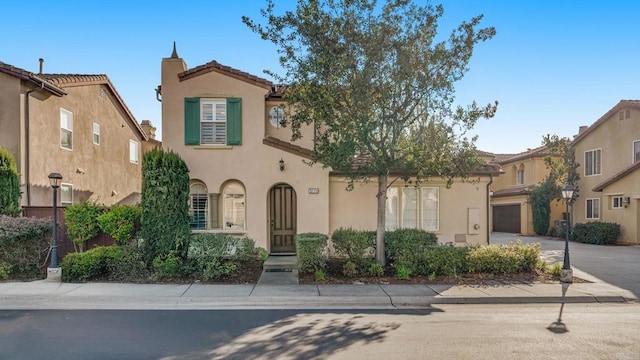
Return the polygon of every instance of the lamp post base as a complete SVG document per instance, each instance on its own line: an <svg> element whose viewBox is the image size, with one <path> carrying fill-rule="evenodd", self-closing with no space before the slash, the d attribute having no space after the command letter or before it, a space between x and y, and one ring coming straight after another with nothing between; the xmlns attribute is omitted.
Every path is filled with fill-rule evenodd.
<svg viewBox="0 0 640 360"><path fill-rule="evenodd" d="M571 269L561 269L560 274L560 281L564 283L572 283L573 281L573 270Z"/></svg>
<svg viewBox="0 0 640 360"><path fill-rule="evenodd" d="M62 269L59 267L55 268L47 268L47 281L56 282L61 282L62 273Z"/></svg>

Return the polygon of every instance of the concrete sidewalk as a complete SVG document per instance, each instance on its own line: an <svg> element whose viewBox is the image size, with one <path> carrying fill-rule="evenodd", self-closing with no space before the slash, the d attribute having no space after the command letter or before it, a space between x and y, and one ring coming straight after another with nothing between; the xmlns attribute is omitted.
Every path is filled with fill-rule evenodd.
<svg viewBox="0 0 640 360"><path fill-rule="evenodd" d="M0 283L0 309L6 310L33 309L158 309L169 310L210 309L289 309L293 308L300 309L365 309L422 308L437 304L559 303L637 302L638 298L631 292L603 282L567 284L522 284L487 286L417 285L229 285L175 284L65 283L42 281Z"/></svg>

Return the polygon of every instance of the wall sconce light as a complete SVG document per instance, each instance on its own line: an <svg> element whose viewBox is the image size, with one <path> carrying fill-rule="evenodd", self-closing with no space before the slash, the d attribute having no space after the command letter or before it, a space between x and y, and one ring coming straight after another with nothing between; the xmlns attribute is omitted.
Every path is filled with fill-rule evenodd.
<svg viewBox="0 0 640 360"><path fill-rule="evenodd" d="M279 168L281 172L284 171L285 167L285 163L283 159L281 158L279 161Z"/></svg>
<svg viewBox="0 0 640 360"><path fill-rule="evenodd" d="M630 203L630 197L623 197L622 202L625 208L627 208Z"/></svg>
<svg viewBox="0 0 640 360"><path fill-rule="evenodd" d="M112 197L117 195L119 194L115 191L117 190L112 190L111 195Z"/></svg>

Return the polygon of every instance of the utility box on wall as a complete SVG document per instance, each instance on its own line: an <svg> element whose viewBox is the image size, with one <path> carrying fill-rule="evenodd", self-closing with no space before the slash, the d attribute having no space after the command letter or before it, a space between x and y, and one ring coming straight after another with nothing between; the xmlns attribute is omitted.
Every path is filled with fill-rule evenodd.
<svg viewBox="0 0 640 360"><path fill-rule="evenodd" d="M468 208L468 234L472 235L479 234L480 232L481 227L480 222L480 209L478 208Z"/></svg>

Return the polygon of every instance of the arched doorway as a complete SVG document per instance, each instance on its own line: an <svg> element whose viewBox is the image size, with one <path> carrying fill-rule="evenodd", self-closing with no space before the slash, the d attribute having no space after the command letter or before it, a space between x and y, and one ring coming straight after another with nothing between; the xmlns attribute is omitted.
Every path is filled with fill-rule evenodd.
<svg viewBox="0 0 640 360"><path fill-rule="evenodd" d="M277 184L270 189L269 194L269 202L270 246L270 252L278 254L289 253L295 253L296 249L294 240L296 232L297 210L297 203L295 190L287 184Z"/></svg>

